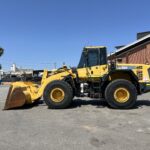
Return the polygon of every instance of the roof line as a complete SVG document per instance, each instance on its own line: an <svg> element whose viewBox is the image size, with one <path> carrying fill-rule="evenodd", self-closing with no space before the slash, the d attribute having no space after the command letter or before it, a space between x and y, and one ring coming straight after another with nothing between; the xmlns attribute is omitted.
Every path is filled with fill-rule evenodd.
<svg viewBox="0 0 150 150"><path fill-rule="evenodd" d="M146 35L148 36L144 36L144 37L137 40L123 47L122 47L114 52L112 53L111 56L112 55L121 51L125 49L138 43L148 38L150 38L150 34ZM109 56L110 56L110 54L108 55Z"/></svg>
<svg viewBox="0 0 150 150"><path fill-rule="evenodd" d="M140 38L140 39L133 42L117 50L116 52L118 52L129 47L142 41L150 37L150 34L147 34L149 35L142 37L144 38Z"/></svg>

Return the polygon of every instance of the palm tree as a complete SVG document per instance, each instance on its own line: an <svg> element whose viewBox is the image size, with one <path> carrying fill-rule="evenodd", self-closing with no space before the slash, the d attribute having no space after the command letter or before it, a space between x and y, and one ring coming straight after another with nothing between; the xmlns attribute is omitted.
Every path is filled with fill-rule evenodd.
<svg viewBox="0 0 150 150"><path fill-rule="evenodd" d="M2 56L4 52L4 49L0 47L0 56Z"/></svg>

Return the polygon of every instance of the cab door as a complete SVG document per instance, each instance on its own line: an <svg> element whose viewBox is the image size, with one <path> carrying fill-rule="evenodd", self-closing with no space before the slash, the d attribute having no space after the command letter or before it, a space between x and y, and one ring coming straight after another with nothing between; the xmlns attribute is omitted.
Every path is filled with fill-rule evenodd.
<svg viewBox="0 0 150 150"><path fill-rule="evenodd" d="M83 79L91 78L98 79L98 81L100 77L107 73L108 69L107 62L107 56L106 51L105 49L95 48L91 48L93 49L89 49L84 53L82 53L82 54L79 65L78 66L78 72L79 78L85 78Z"/></svg>
<svg viewBox="0 0 150 150"><path fill-rule="evenodd" d="M107 57L106 50L104 49L91 49L93 50L89 50L88 53L88 71L90 75L91 78L96 78L98 79L108 72Z"/></svg>
<svg viewBox="0 0 150 150"><path fill-rule="evenodd" d="M89 73L87 66L87 52L85 51L83 51L78 65L77 71L78 73L78 77L82 80L88 80L86 79L90 76Z"/></svg>
<svg viewBox="0 0 150 150"><path fill-rule="evenodd" d="M96 49L92 49L88 51L88 55L87 70L88 72L90 77L95 78L100 77L100 64L99 60L100 62L99 57L99 51Z"/></svg>

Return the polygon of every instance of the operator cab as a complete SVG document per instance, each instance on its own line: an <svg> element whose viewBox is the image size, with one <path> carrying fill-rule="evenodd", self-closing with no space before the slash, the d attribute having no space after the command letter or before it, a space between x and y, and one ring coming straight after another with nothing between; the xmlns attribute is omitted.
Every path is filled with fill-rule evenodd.
<svg viewBox="0 0 150 150"><path fill-rule="evenodd" d="M78 67L79 68L91 67L94 66L103 65L107 64L107 54L106 47L102 46L92 46L88 47L84 47L80 60Z"/></svg>

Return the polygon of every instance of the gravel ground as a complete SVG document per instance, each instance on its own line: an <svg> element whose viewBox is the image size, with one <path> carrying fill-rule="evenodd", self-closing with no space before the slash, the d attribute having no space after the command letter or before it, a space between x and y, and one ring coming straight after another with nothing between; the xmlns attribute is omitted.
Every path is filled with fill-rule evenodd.
<svg viewBox="0 0 150 150"><path fill-rule="evenodd" d="M109 150L146 150L150 149L150 94L146 94L142 96L140 96L135 109L129 110L116 110L108 108L107 104L103 101L96 100L92 100L85 98L79 99L75 99L71 108L62 110L53 110L47 109L47 106L42 102L37 106L23 107L25 108L19 109L6 111L2 111L8 90L8 87L4 86L0 88L0 149L5 150L35 150L33 149L40 150L48 149L53 150L84 150L98 150L102 149Z"/></svg>

